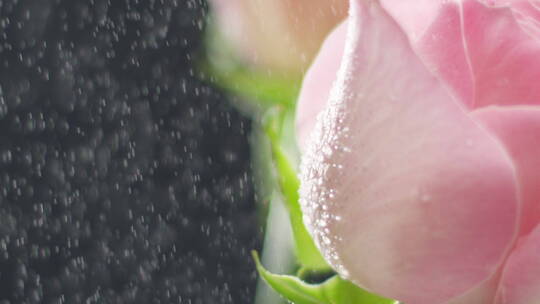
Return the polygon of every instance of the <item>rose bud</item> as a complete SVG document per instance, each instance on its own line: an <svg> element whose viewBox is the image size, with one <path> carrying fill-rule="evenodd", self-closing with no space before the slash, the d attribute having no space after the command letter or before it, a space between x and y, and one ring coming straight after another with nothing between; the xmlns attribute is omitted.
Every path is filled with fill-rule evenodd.
<svg viewBox="0 0 540 304"><path fill-rule="evenodd" d="M273 71L298 74L304 71L318 51L325 36L347 15L348 0L214 0L210 2L214 11L218 27L239 55L255 66Z"/></svg>
<svg viewBox="0 0 540 304"><path fill-rule="evenodd" d="M386 0L351 0L350 17L329 36L305 78L297 110L297 135L303 153L300 196L306 225L324 256L339 273L365 289L386 297L413 304L535 304L540 297L540 156L540 35L540 16L537 1L422 0L408 1Z"/></svg>

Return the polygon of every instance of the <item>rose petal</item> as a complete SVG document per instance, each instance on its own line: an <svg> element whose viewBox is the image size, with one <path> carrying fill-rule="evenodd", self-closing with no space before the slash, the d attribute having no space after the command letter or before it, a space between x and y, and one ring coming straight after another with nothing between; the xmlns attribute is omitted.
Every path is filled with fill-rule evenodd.
<svg viewBox="0 0 540 304"><path fill-rule="evenodd" d="M493 300L498 287L499 282L501 274L501 266L498 271L490 278L471 290L457 298L453 299L445 304L493 304Z"/></svg>
<svg viewBox="0 0 540 304"><path fill-rule="evenodd" d="M507 260L500 285L497 294L495 304L537 304L540 298L540 226L537 226L530 235L520 240L518 245Z"/></svg>
<svg viewBox="0 0 540 304"><path fill-rule="evenodd" d="M534 37L540 37L540 0L484 0L482 1L488 5L495 6L509 6L514 12L517 18L518 22L522 27L523 29Z"/></svg>
<svg viewBox="0 0 540 304"><path fill-rule="evenodd" d="M391 15L395 18L413 43L417 43L419 39L426 35L426 31L435 22L444 1L430 0L400 1L392 0L380 0L381 4L388 12Z"/></svg>
<svg viewBox="0 0 540 304"><path fill-rule="evenodd" d="M307 225L326 258L343 275L371 291L409 303L422 304L441 303L471 290L494 274L513 243L518 225L518 205L514 168L503 147L464 112L461 106L452 99L436 77L430 74L412 50L404 33L382 9L377 1L353 0L348 35L343 63L328 106L317 125L302 167L301 201Z"/></svg>
<svg viewBox="0 0 540 304"><path fill-rule="evenodd" d="M416 28L414 33L406 33L411 37L420 56L432 70L438 73L450 86L456 94L467 106L476 108L491 105L523 105L540 103L540 86L536 83L540 76L540 40L534 38L520 27L509 7L489 7L476 0L444 1L432 1L441 4L425 6L423 1L406 2L417 9L400 10L404 1L384 0L386 8L407 31ZM414 19L410 12L419 11L421 7L424 14L416 14L418 18ZM422 37L414 39L418 32L423 33ZM431 23L425 21L434 20Z"/></svg>
<svg viewBox="0 0 540 304"><path fill-rule="evenodd" d="M512 7L516 14L519 23L529 34L538 39L540 39L540 1L536 0L521 0L517 1L513 1Z"/></svg>
<svg viewBox="0 0 540 304"><path fill-rule="evenodd" d="M499 138L513 159L517 169L522 204L521 233L529 233L540 221L540 107L528 106L530 107L490 107L473 112L474 117Z"/></svg>
<svg viewBox="0 0 540 304"><path fill-rule="evenodd" d="M347 24L345 21L335 29L325 41L318 55L316 60L306 74L304 78L302 87L297 104L296 119L297 140L302 151L305 150L307 140L316 123L316 118L326 105L332 85L337 75L343 53L347 28Z"/></svg>

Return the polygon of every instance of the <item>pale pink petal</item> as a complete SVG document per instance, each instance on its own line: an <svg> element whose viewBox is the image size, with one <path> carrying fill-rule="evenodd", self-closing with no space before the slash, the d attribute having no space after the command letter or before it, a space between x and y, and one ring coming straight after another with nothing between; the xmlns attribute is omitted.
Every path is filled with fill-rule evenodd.
<svg viewBox="0 0 540 304"><path fill-rule="evenodd" d="M390 13L401 26L418 52L419 57L423 60L430 70L441 77L451 88L456 97L470 108L474 102L474 77L464 47L460 15L457 11L455 3L448 3L438 0L406 1L382 0L383 7Z"/></svg>
<svg viewBox="0 0 540 304"><path fill-rule="evenodd" d="M417 0L413 1L393 0L380 0L381 4L388 12L391 15L397 20L402 28L406 33L413 43L417 43L419 39L425 35L425 31L433 24L438 16L443 3L443 1L437 0Z"/></svg>
<svg viewBox="0 0 540 304"><path fill-rule="evenodd" d="M537 82L540 77L540 40L532 38L520 28L510 10L505 8L488 8L473 0L463 1L463 25L465 32L466 45L475 79L475 107L480 107L488 105L505 105L540 104L540 87Z"/></svg>
<svg viewBox="0 0 540 304"><path fill-rule="evenodd" d="M517 247L511 254L506 263L502 278L495 302L497 304L535 304L539 303L540 297L540 225L526 237L520 239Z"/></svg>
<svg viewBox="0 0 540 304"><path fill-rule="evenodd" d="M297 139L300 149L304 150L309 136L315 125L317 116L323 109L326 106L332 85L337 75L343 53L347 28L346 21L335 29L325 41L315 61L304 77L303 83L297 104L296 119L296 123Z"/></svg>
<svg viewBox="0 0 540 304"><path fill-rule="evenodd" d="M494 275L512 245L517 231L519 207L513 163L500 143L470 118L460 105L452 99L436 77L432 76L413 52L405 35L394 21L381 8L378 1L353 0L343 64L328 105L317 124L308 151L303 155L301 200L307 225L326 258L341 274L373 292L408 303L421 304L443 303L479 286Z"/></svg>
<svg viewBox="0 0 540 304"><path fill-rule="evenodd" d="M515 105L540 104L540 87L538 83L540 76L540 39L535 38L518 24L512 10L508 7L499 7L487 6L476 0L443 1L432 0L440 5L423 5L424 1L406 1L412 7L405 11L400 9L405 1L385 0L384 3L386 8L407 31L415 27L414 33L407 33L413 42L418 53L431 70L435 72L450 85L455 94L469 107L476 108L491 105ZM418 16L415 20L411 12ZM530 8L533 2L527 2ZM417 33L423 33L419 39Z"/></svg>
<svg viewBox="0 0 540 304"><path fill-rule="evenodd" d="M424 33L414 44L418 53L430 70L440 77L450 86L457 97L468 107L473 107L475 103L475 87L476 83L475 74L467 52L462 24L462 18L459 6L458 1L449 1L438 7L436 14L437 16L424 32ZM434 1L440 3L443 1Z"/></svg>
<svg viewBox="0 0 540 304"><path fill-rule="evenodd" d="M497 136L506 148L510 155L513 159L517 169L522 204L521 233L529 233L540 221L540 107L529 106L527 107L492 107L486 108L473 112L474 117L486 127L493 134Z"/></svg>

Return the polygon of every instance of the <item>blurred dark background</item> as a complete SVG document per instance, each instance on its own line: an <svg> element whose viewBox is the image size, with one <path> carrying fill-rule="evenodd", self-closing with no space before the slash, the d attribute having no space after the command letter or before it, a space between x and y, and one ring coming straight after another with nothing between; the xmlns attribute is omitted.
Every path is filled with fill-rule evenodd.
<svg viewBox="0 0 540 304"><path fill-rule="evenodd" d="M260 248L260 231L257 222L248 140L251 122L229 106L228 96L198 76L196 64L200 53L208 8L205 2L197 0L0 0L0 303L252 303L256 276L248 251Z"/></svg>

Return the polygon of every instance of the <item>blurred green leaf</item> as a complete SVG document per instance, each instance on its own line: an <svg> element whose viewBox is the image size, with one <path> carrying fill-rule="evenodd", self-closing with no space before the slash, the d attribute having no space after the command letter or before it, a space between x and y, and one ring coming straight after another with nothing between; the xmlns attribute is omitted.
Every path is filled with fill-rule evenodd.
<svg viewBox="0 0 540 304"><path fill-rule="evenodd" d="M303 216L299 201L299 189L300 183L295 170L283 147L280 136L285 114L283 111L270 111L265 117L264 122L264 126L271 143L272 153L277 174L277 182L285 201L288 210L295 241L295 251L299 263L305 270L326 272L331 268L325 261L308 232L303 222Z"/></svg>
<svg viewBox="0 0 540 304"><path fill-rule="evenodd" d="M296 304L397 304L397 301L385 299L367 292L358 287L352 283L343 279L336 275L320 284L308 284L293 276L272 274L263 267L260 262L257 253L253 252L253 257L260 275L271 287L288 300Z"/></svg>
<svg viewBox="0 0 540 304"><path fill-rule="evenodd" d="M264 109L276 105L281 105L290 106L294 105L300 86L300 81L296 79L285 79L238 66L234 68L220 70L217 66L213 66L208 69L214 77L216 84L226 89L236 93L250 101L257 101Z"/></svg>

